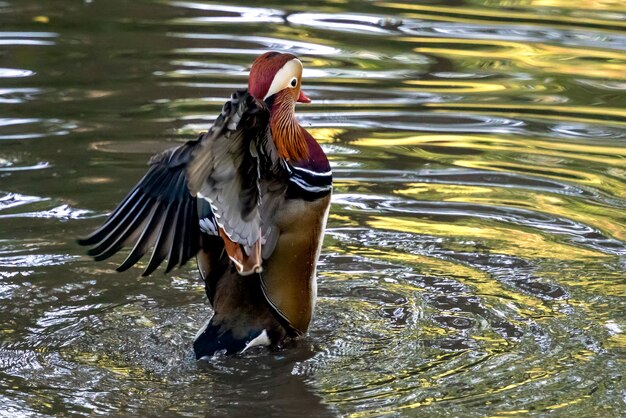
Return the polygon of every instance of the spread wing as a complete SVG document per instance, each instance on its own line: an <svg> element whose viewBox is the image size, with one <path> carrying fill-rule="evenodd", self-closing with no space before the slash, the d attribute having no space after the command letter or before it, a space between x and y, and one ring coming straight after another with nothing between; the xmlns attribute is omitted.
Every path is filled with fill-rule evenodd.
<svg viewBox="0 0 626 418"><path fill-rule="evenodd" d="M189 189L192 195L209 203L218 226L218 234L223 238L226 251L240 273L244 275L260 271L263 255L268 256L267 251L261 251L266 241L269 247L275 240L274 236L277 232L271 228L271 216L275 213L267 208L275 208L286 190L286 171L284 161L279 157L271 137L269 126L269 112L264 103L255 99L245 91L238 91L225 105L221 115L230 115L227 121L218 120L204 138L200 147L194 151L193 159L188 167Z"/></svg>
<svg viewBox="0 0 626 418"><path fill-rule="evenodd" d="M104 224L84 239L79 240L79 244L92 247L88 252L96 261L105 260L126 246L134 245L125 261L116 270L125 271L137 262L152 248L152 256L142 275L146 276L153 272L164 259L168 259L166 273L178 265L182 265L197 253L199 246L199 216L196 198L189 193L186 183L186 167L201 141L198 139L156 155L150 161L150 168L146 174L123 200L108 218Z"/></svg>
<svg viewBox="0 0 626 418"><path fill-rule="evenodd" d="M269 131L269 110L244 90L234 93L209 131L198 139L152 157L148 172L122 201L102 226L86 238L79 240L79 244L93 247L87 252L97 260L104 260L125 247L133 245L131 252L117 271L124 271L136 263L152 249L152 254L143 275L151 274L167 257L166 273L197 254L201 247L201 234L222 236L224 248L237 267L240 274L250 274L261 269L262 257L269 257L278 232L272 225L272 215L284 195L287 186L285 162L278 156Z"/></svg>

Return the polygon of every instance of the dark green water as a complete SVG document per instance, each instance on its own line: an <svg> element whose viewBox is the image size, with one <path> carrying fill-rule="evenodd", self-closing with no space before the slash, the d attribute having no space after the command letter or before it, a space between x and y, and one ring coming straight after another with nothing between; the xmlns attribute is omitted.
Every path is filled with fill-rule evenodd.
<svg viewBox="0 0 626 418"><path fill-rule="evenodd" d="M616 417L625 414L626 174L626 5L623 1L491 0L400 2L335 0L267 3L264 7L174 0L0 0L0 416L86 415L243 416L503 416ZM309 337L279 352L255 351L238 358L222 358L204 369L195 364L191 347L193 335L210 313L193 263L171 275L139 279L140 268L122 275L113 270L122 258L95 265L74 242L96 226L144 172L149 155L191 138L208 127L231 92L245 84L248 64L268 48L299 54L306 68L304 86L314 103L297 108L302 121L329 154L336 178L333 204L320 265L318 307Z"/></svg>

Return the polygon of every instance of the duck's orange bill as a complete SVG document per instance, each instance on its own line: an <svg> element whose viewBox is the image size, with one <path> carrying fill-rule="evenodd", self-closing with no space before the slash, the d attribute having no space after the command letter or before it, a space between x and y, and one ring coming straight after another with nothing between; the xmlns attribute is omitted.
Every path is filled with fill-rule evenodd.
<svg viewBox="0 0 626 418"><path fill-rule="evenodd" d="M311 99L305 95L306 94L302 91L300 91L299 98L298 96L297 102L304 103L310 103L311 101Z"/></svg>

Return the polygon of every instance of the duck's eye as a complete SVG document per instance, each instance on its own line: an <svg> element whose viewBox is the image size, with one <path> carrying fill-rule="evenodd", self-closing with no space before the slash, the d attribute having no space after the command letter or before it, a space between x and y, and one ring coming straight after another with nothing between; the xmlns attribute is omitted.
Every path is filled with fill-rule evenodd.
<svg viewBox="0 0 626 418"><path fill-rule="evenodd" d="M295 77L293 78L292 79L290 83L291 87L296 87L297 83L297 78Z"/></svg>

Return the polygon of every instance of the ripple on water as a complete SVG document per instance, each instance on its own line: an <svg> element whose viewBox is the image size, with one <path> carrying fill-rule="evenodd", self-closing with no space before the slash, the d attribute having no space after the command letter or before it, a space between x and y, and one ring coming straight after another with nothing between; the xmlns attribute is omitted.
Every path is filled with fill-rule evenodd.
<svg viewBox="0 0 626 418"><path fill-rule="evenodd" d="M626 50L626 36L615 33L607 33L567 28L562 29L542 28L508 25L478 25L466 23L449 23L422 21L404 20L398 30L407 35L443 38L457 38L483 40L490 40L514 42L546 42L571 46L611 48L619 50Z"/></svg>
<svg viewBox="0 0 626 418"><path fill-rule="evenodd" d="M0 118L0 140L18 140L44 138L50 136L60 136L67 135L78 127L78 123L56 119L22 118Z"/></svg>
<svg viewBox="0 0 626 418"><path fill-rule="evenodd" d="M368 229L330 230L330 235L344 244L335 244L329 249L362 256L351 256L360 271L383 272L381 276L394 279L379 280L370 273L354 272L348 264L334 256L321 285L323 289L337 289L337 300L328 301L328 291L324 294L320 308L324 314L320 328L324 330L333 325L341 328L320 337L328 347L294 369L295 373L308 374L319 368L335 372L323 382L327 399L344 406L380 413L381 409L391 411L412 405L411 399L432 399L452 406L461 400L476 405L493 398L494 394L504 390L524 393L536 385L561 385L561 380L547 378L569 370L569 363L561 361L553 338L572 332L566 324L550 321L550 325L538 325L536 319L559 315L551 309L551 303L568 304L557 283L532 288L533 279L518 276L526 269L529 274L538 267L537 263L514 257L476 259L477 254L447 250L440 240L408 234L374 232ZM423 314L394 322L394 328L381 323L381 318L389 320L402 312L397 305L421 306ZM571 343L572 347L602 353L594 344L595 336L583 333L584 337ZM374 311L362 304L375 302L388 306L391 315L364 318L363 313ZM335 279L347 276L355 293L338 290L347 286L345 277L339 285ZM354 379L364 366L372 372L371 378ZM446 265L432 259L444 260L457 257L449 270L440 270ZM511 370L527 369L530 374L525 380ZM422 253L428 257L402 256L399 252ZM410 263L417 273L402 273ZM345 267L346 271L334 271L332 267ZM367 366L354 358L366 358ZM505 271L517 273L512 280ZM471 388L477 385L484 389L478 392ZM390 252L379 251L389 245ZM497 264L505 268L496 272ZM442 386L446 387L446 395L441 392ZM463 272L463 264L471 267ZM551 367L547 365L552 361L557 363ZM597 384L592 378L588 383Z"/></svg>
<svg viewBox="0 0 626 418"><path fill-rule="evenodd" d="M37 88L0 88L0 104L19 104L34 100L42 93L42 90Z"/></svg>
<svg viewBox="0 0 626 418"><path fill-rule="evenodd" d="M0 78L16 78L29 77L35 74L33 71L25 69L9 68L0 68Z"/></svg>
<svg viewBox="0 0 626 418"><path fill-rule="evenodd" d="M293 24L311 26L325 30L351 32L363 34L386 35L392 34L398 20L394 18L386 18L378 16L353 14L345 14L335 13L331 14L317 13L294 13L287 16L287 21Z"/></svg>
<svg viewBox="0 0 626 418"><path fill-rule="evenodd" d="M335 56L343 52L331 46L309 42L305 42L298 40L259 36L240 36L234 39L232 36L221 34L181 33L174 32L167 35L173 37L215 43L222 43L227 42L234 47L232 52L245 55L245 51L254 48L261 53L268 49L275 49L299 55L310 55ZM237 75L242 77L242 72ZM246 67L250 64L246 61ZM192 51L200 51L196 49Z"/></svg>
<svg viewBox="0 0 626 418"><path fill-rule="evenodd" d="M205 25L213 23L230 24L255 23L283 23L283 12L279 10L275 9L253 7L233 6L186 1L167 1L171 6L199 11L201 15L195 17L175 18L170 21L171 24L184 24Z"/></svg>
<svg viewBox="0 0 626 418"><path fill-rule="evenodd" d="M455 226L457 233L461 235L473 233L484 237L491 236L495 238L502 232L514 233L514 228L510 229L505 225L513 225L539 231L535 239L539 242L547 243L545 236L562 236L572 243L608 254L622 255L626 254L626 249L622 241L606 236L603 232L588 225L565 218L531 210L511 207L500 207L493 205L478 205L466 203L446 202L414 201L395 198L391 199L381 196L377 198L368 195L366 204L364 195L342 194L335 194L333 200L336 204L343 205L348 210L357 210L379 215L374 217L370 224L374 228L390 228L397 231L402 231L411 228L417 231L431 229L443 233L451 223L456 224L459 218L474 219L490 223L492 231L473 231L472 227L464 228L459 225ZM401 214L407 217L397 218L385 218L384 214ZM411 218L422 218L426 221L411 220ZM529 248L531 253L538 248ZM583 251L579 254L594 254ZM524 233L517 233L519 239ZM568 251L576 251L573 247ZM513 241L508 245L515 245ZM441 227L436 226L442 222Z"/></svg>
<svg viewBox="0 0 626 418"><path fill-rule="evenodd" d="M64 204L50 208L50 203L55 204L55 199L33 196L28 196L15 193L6 193L0 192L0 219L21 218L44 218L65 220L74 219L81 219L93 213L93 211L74 208L67 204ZM27 207L37 208L41 207L41 210L28 211ZM34 167L36 168L46 168L45 167ZM24 168L17 168L19 170Z"/></svg>
<svg viewBox="0 0 626 418"><path fill-rule="evenodd" d="M0 32L0 45L7 46L46 46L55 45L56 43L53 39L59 37L58 33L50 32Z"/></svg>
<svg viewBox="0 0 626 418"><path fill-rule="evenodd" d="M30 196L22 195L15 193L6 193L0 197L0 210L5 210L24 205L36 202L46 201L47 199L34 196Z"/></svg>
<svg viewBox="0 0 626 418"><path fill-rule="evenodd" d="M622 368L617 360L624 344L621 308L626 245L624 143L624 56L623 11L615 2L506 4L494 0L452 5L409 2L327 2L322 5L276 2L267 7L192 1L157 0L150 6L114 0L56 8L37 0L0 1L1 12L11 20L0 40L8 52L0 67L0 104L5 112L0 121L0 221L7 235L0 238L0 403L8 414L83 415L236 415L248 410L271 416L492 416L509 415L616 416L623 409ZM319 303L308 337L275 351L252 350L239 357L215 356L209 364L196 365L191 347L194 334L211 312L192 263L168 276L137 278L137 271L115 274L116 261L93 264L75 245L74 238L85 234L143 173L148 155L206 131L231 91L244 86L251 59L269 49L297 54L305 64L305 90L315 101L298 107L298 116L330 156L335 178L335 193L319 272Z"/></svg>

